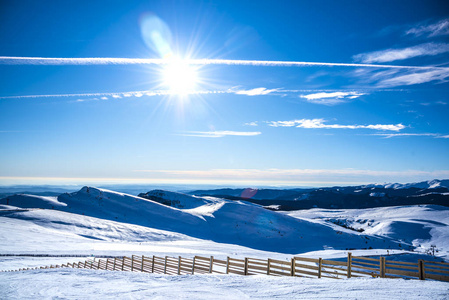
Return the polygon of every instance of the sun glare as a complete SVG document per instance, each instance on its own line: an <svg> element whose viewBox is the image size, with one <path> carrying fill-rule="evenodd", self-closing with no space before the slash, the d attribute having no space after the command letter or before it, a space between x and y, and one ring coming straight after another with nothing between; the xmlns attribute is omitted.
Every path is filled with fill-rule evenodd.
<svg viewBox="0 0 449 300"><path fill-rule="evenodd" d="M179 94L185 94L194 91L198 82L198 77L196 69L184 61L180 59L173 59L170 63L166 65L162 72L162 81L164 86L168 88L172 92Z"/></svg>

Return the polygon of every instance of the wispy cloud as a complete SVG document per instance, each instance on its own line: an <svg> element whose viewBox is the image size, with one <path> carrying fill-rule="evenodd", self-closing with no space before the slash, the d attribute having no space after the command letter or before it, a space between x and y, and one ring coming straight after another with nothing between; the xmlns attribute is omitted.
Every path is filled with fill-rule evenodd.
<svg viewBox="0 0 449 300"><path fill-rule="evenodd" d="M420 72L407 72L404 74L400 74L394 75L388 78L382 79L376 84L377 87L382 88L387 88L400 86L405 85L414 85L419 84L436 81L441 83L449 81L449 69L443 69L441 70L436 70Z"/></svg>
<svg viewBox="0 0 449 300"><path fill-rule="evenodd" d="M386 138L403 137L425 137L442 138L446 138L445 136L437 133L396 133L392 134L388 133L380 133L376 134L370 134L376 136L381 136Z"/></svg>
<svg viewBox="0 0 449 300"><path fill-rule="evenodd" d="M358 54L353 56L353 60L365 63L382 63L408 59L421 56L432 56L440 54L449 52L449 44L443 43L427 43L411 47L399 49L389 49L378 51Z"/></svg>
<svg viewBox="0 0 449 300"><path fill-rule="evenodd" d="M440 105L446 105L449 103L442 101L437 101L435 102L425 102L419 103L420 105L425 106Z"/></svg>
<svg viewBox="0 0 449 300"><path fill-rule="evenodd" d="M38 57L18 57L0 56L0 64L17 65L129 65L133 64L154 65L163 65L172 63L172 60L166 59L132 58L111 58L105 57L83 58L60 58ZM255 60L238 60L216 59L188 59L183 62L192 65L230 65L253 66L291 67L326 66L333 67L337 66L342 67L358 67L381 68L410 69L439 69L443 67L425 66L405 66L363 63L348 63L316 62L294 61L277 61Z"/></svg>
<svg viewBox="0 0 449 300"><path fill-rule="evenodd" d="M362 125L351 125L329 124L323 124L327 121L323 119L299 119L301 120L281 121L273 121L267 122L269 126L276 127L294 127L312 129L370 129L377 130L400 131L406 127L402 124L384 124Z"/></svg>
<svg viewBox="0 0 449 300"><path fill-rule="evenodd" d="M256 136L261 134L261 132L250 132L230 131L208 131L204 132L198 131L192 131L185 133L184 133L180 135L187 136L195 137L214 138L219 138L227 136L246 136L244 137L252 136Z"/></svg>
<svg viewBox="0 0 449 300"><path fill-rule="evenodd" d="M262 95L266 95L277 91L280 89L269 89L262 87L258 87L260 88L256 88L248 90L239 90L235 91L235 94L246 95L251 96Z"/></svg>
<svg viewBox="0 0 449 300"><path fill-rule="evenodd" d="M305 95L301 95L300 97L305 99L309 102L317 104L330 105L334 105L346 102L349 100L358 98L359 97L366 94L367 93L353 92L319 92L321 93L316 93Z"/></svg>
<svg viewBox="0 0 449 300"><path fill-rule="evenodd" d="M449 68L444 69L426 70L404 70L394 69L381 71L375 70L371 70L364 68L354 70L351 75L358 79L359 83L357 84L364 86L374 87L378 89L386 88L390 89L395 87L428 83L435 83L435 84L447 82L449 79Z"/></svg>
<svg viewBox="0 0 449 300"><path fill-rule="evenodd" d="M249 122L244 124L244 126L258 126L258 122L256 121L252 122Z"/></svg>
<svg viewBox="0 0 449 300"><path fill-rule="evenodd" d="M411 34L417 36L426 35L429 37L444 35L448 35L449 33L449 19L443 19L436 23L427 25L423 25L415 27L412 28L406 31L406 34Z"/></svg>

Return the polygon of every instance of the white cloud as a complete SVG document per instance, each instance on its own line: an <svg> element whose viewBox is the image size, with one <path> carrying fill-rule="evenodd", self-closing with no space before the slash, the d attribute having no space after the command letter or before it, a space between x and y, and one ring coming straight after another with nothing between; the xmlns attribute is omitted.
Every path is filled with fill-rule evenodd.
<svg viewBox="0 0 449 300"><path fill-rule="evenodd" d="M434 81L445 82L448 80L449 74L449 68L445 69L435 70L430 71L407 73L401 75L397 75L392 77L381 80L377 83L377 87L385 88L389 88L404 85L412 85L425 83Z"/></svg>
<svg viewBox="0 0 449 300"><path fill-rule="evenodd" d="M258 122L256 121L252 122L249 122L244 124L244 126L258 126Z"/></svg>
<svg viewBox="0 0 449 300"><path fill-rule="evenodd" d="M435 102L426 102L418 103L423 106L439 105L446 105L449 103L442 101L437 101Z"/></svg>
<svg viewBox="0 0 449 300"><path fill-rule="evenodd" d="M402 124L384 124L362 125L351 125L329 124L324 124L326 121L323 119L299 119L301 120L283 121L272 121L268 122L268 125L274 127L294 127L312 129L368 129L379 130L398 131L403 129L406 127Z"/></svg>
<svg viewBox="0 0 449 300"><path fill-rule="evenodd" d="M197 131L193 131L181 135L186 136L198 137L215 138L219 138L227 136L256 136L261 134L261 132L248 132L228 131L209 131L205 132Z"/></svg>
<svg viewBox="0 0 449 300"><path fill-rule="evenodd" d="M256 88L248 90L241 90L235 91L235 94L248 95L248 96L265 95L270 94L270 93L278 91L278 89L267 89L263 87L259 87L261 88Z"/></svg>
<svg viewBox="0 0 449 300"><path fill-rule="evenodd" d="M304 95L299 96L308 100L306 101L317 104L332 105L341 104L339 103L347 102L348 99L354 99L359 97L363 95L365 95L365 93L353 92L321 92L319 93Z"/></svg>
<svg viewBox="0 0 449 300"><path fill-rule="evenodd" d="M407 59L422 56L432 56L440 54L449 52L449 44L441 43L427 43L411 47L399 49L389 49L378 51L366 53L358 54L353 56L354 60L359 61L365 63L381 63Z"/></svg>
<svg viewBox="0 0 449 300"><path fill-rule="evenodd" d="M420 137L418 136L428 137L440 138L444 137L440 135L435 133L400 133L390 134L384 133L386 134L373 134L371 135L377 136L381 136L386 138L401 137Z"/></svg>
<svg viewBox="0 0 449 300"><path fill-rule="evenodd" d="M449 33L449 19L444 19L436 23L428 25L424 25L412 28L407 31L406 30L406 34L412 34L417 36L426 35L430 37L435 36L444 35L448 35Z"/></svg>

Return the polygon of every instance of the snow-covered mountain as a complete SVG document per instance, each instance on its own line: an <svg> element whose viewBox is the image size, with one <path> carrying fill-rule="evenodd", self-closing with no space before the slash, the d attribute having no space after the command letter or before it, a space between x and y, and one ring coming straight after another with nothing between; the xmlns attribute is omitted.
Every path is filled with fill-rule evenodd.
<svg viewBox="0 0 449 300"><path fill-rule="evenodd" d="M50 209L67 213L91 217L101 220L113 221L182 234L196 238L207 239L222 243L236 244L256 249L274 251L285 253L297 253L327 248L343 249L350 248L398 248L397 243L387 238L380 238L373 235L367 235L343 228L337 231L328 224L317 223L310 220L296 218L268 210L258 205L240 201L202 199L170 193L158 193L159 196L168 195L178 199L182 198L186 207L195 207L188 209L179 209L167 206L148 199L91 187L84 187L79 192L62 194L57 199L27 195L8 197L0 200L0 204L11 206L30 208ZM2 212L2 217L21 219L39 223L35 212L25 211L14 212L8 211ZM204 201L203 205L198 206L198 201ZM46 224L55 222L46 220ZM188 198L194 202L190 205Z"/></svg>
<svg viewBox="0 0 449 300"><path fill-rule="evenodd" d="M449 206L449 180L433 180L424 182L405 184L374 184L359 186L333 187L326 188L281 190L271 189L229 189L207 190L199 190L190 192L191 195L203 196L212 196L224 198L231 200L244 200L259 204L269 208L275 208L279 210L292 210L316 208L348 209L355 208L366 208L405 205L416 205L427 204Z"/></svg>
<svg viewBox="0 0 449 300"><path fill-rule="evenodd" d="M221 200L219 199L214 200L212 197L198 197L185 194L181 193L173 192L162 190L153 190L146 193L141 193L137 196L139 197L147 199L169 206L182 209L189 209L198 207L203 205L210 204Z"/></svg>
<svg viewBox="0 0 449 300"><path fill-rule="evenodd" d="M363 186L367 188L372 187L380 188L393 189L407 189L411 188L424 189L449 188L449 179L444 180L440 180L434 179L436 180L422 181L424 182L408 183L404 184L396 183L374 184Z"/></svg>

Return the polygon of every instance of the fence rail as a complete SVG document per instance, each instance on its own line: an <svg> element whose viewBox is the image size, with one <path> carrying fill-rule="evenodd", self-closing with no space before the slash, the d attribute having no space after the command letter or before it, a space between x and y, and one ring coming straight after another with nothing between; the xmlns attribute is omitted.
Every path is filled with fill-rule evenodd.
<svg viewBox="0 0 449 300"><path fill-rule="evenodd" d="M355 256L348 252L347 261L339 261L316 258L293 257L290 261L286 261L274 259L266 259L246 258L242 259L227 257L225 261L212 257L194 256L193 258L175 257L141 256L133 255L129 257L118 257L94 260L89 260L66 264L32 268L25 268L1 272L11 272L38 269L67 268L82 268L115 271L121 271L155 273L173 275L214 274L263 275L304 277L315 278L332 278L336 279L358 277L402 278L423 280L428 279L449 282L449 263L420 260L416 263L410 262L391 261L382 256L378 258Z"/></svg>

